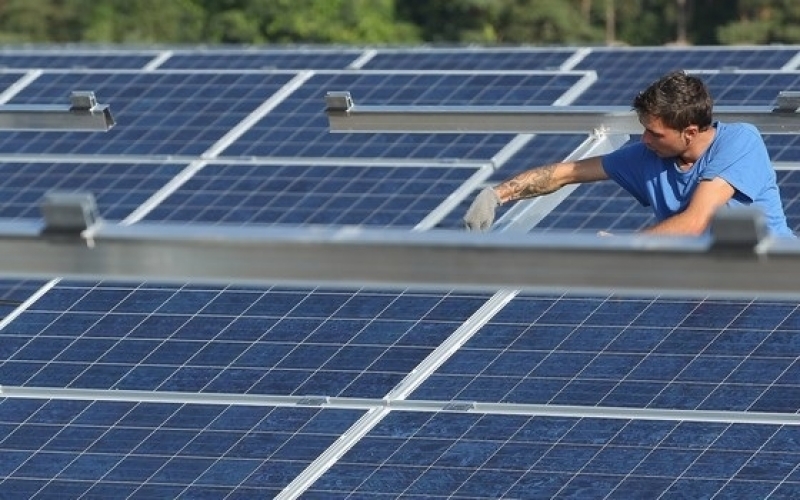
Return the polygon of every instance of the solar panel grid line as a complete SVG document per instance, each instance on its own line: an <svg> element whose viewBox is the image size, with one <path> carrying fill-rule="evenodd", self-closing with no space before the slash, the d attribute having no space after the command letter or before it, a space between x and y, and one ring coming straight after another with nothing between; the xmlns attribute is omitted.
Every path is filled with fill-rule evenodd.
<svg viewBox="0 0 800 500"><path fill-rule="evenodd" d="M612 388L608 390L606 394L598 401L598 405L602 404L607 399L608 395L612 394L617 388L627 381L628 377L635 373L637 369L645 363L650 354L646 354L636 364L614 384ZM650 351L650 353L654 352L669 338L669 334L662 337ZM704 302L700 299L687 314L687 316L698 310ZM656 302L655 298L649 304L637 317L639 317L645 313L647 309L653 306ZM644 407L650 407L650 406L658 395L652 397L648 403L641 405ZM669 328L670 333L676 331L680 324L679 324ZM657 394L661 394L667 386L665 385ZM624 333L625 329L619 333Z"/></svg>
<svg viewBox="0 0 800 500"><path fill-rule="evenodd" d="M552 103L553 106L567 106L573 103L577 99L599 79L595 71L587 71L581 79L559 98Z"/></svg>
<svg viewBox="0 0 800 500"><path fill-rule="evenodd" d="M10 313L0 320L0 332L2 332L5 327L14 321L42 296L55 286L56 286L59 280L56 278L46 283L32 294ZM0 388L2 385L0 382Z"/></svg>
<svg viewBox="0 0 800 500"><path fill-rule="evenodd" d="M573 474L577 477L584 472L595 457L599 456L607 446L607 444L623 434L624 426L620 426L616 433L604 444L601 445L589 459L584 462L582 466ZM567 482L556 492L554 496L557 496L568 488L569 482ZM580 421L578 420L570 431L578 425ZM562 439L569 434L569 431L562 436ZM553 444L554 449L558 444L558 442ZM624 479L617 484L618 485L624 481ZM614 490L612 490L608 496L612 494ZM536 466L535 463L532 468ZM628 475L624 478L627 479Z"/></svg>
<svg viewBox="0 0 800 500"><path fill-rule="evenodd" d="M590 54L593 49L588 47L581 47L576 49L574 53L560 65L559 69L563 71L574 70L577 65Z"/></svg>
<svg viewBox="0 0 800 500"><path fill-rule="evenodd" d="M796 51L798 52L786 62L780 69L787 70L795 70L800 69L800 51Z"/></svg>
<svg viewBox="0 0 800 500"><path fill-rule="evenodd" d="M610 497L620 484L631 477L638 467L651 457L655 455L653 454L660 448L662 444L666 442L673 433L680 427L681 423L676 423L675 427L667 434L663 436L659 443L652 447L641 460L639 466L632 468L609 494ZM672 480L671 486L675 484L691 466L691 464L682 466L683 470L678 474L676 478ZM701 455L697 454L692 462L693 465ZM664 493L668 492L670 487L664 488ZM721 436L721 432L717 437L717 439ZM663 494L658 497L661 498Z"/></svg>
<svg viewBox="0 0 800 500"><path fill-rule="evenodd" d="M169 50L165 50L156 54L151 61L150 61L143 67L143 71L153 71L158 69L173 55L173 51Z"/></svg>
<svg viewBox="0 0 800 500"><path fill-rule="evenodd" d="M474 335L500 310L520 292L512 290L500 290L489 299L469 318L463 322L458 329L444 341L439 344L435 350L410 372L408 376L386 395L385 398L392 401L405 399L425 380Z"/></svg>
<svg viewBox="0 0 800 500"><path fill-rule="evenodd" d="M745 463L742 464L739 468L736 474L733 474L727 478L723 479L724 483L722 487L719 490L720 492L724 490L725 486L730 483L737 474L746 467L749 462L753 460L757 453L761 452L764 446L767 444L768 440L765 440L761 447L756 450ZM675 478L670 486L677 484L690 469L701 457L703 455L698 455L688 467L687 467ZM705 451L708 451L723 435L724 430L715 438L713 442L709 444ZM770 439L774 437L780 430L780 426L774 430L774 431ZM730 429L730 424L725 430ZM664 492L669 491L669 487Z"/></svg>
<svg viewBox="0 0 800 500"><path fill-rule="evenodd" d="M223 153L226 148L249 129L253 124L261 119L276 107L283 99L305 83L314 73L309 71L305 71L298 74L235 126L213 144L201 155L204 159L218 157ZM141 220L149 213L190 179L207 164L203 161L197 161L188 165L182 173L176 176L161 189L123 220L122 224L131 224Z"/></svg>
<svg viewBox="0 0 800 500"><path fill-rule="evenodd" d="M378 53L378 49L366 49L362 54L358 56L355 60L348 65L348 69L359 70L364 68L364 66L368 64Z"/></svg>
<svg viewBox="0 0 800 500"><path fill-rule="evenodd" d="M34 495L35 495L43 491L55 478L62 471L72 463L70 462L63 464L62 468L48 480L43 485ZM57 439L59 433L54 433L43 442L39 441L40 449L43 450L50 443ZM29 459L19 464L17 468L7 476L12 476L25 467L31 460L33 457L32 455ZM30 415L30 418L21 424L24 425L29 421L34 418L37 414L43 410L44 406L43 406L35 413ZM80 417L83 412L80 412L73 416L72 417L70 423L75 422ZM0 439L0 447L3 447L3 441ZM0 486L3 482L5 481L0 481Z"/></svg>
<svg viewBox="0 0 800 500"><path fill-rule="evenodd" d="M433 372L495 313L517 294L512 291L500 291L491 298L432 352L382 399L391 402L403 400L427 377ZM365 416L350 430L347 438L339 440L296 478L277 498L282 499L293 499L301 495L320 477L327 471L348 451L387 416L391 413L389 409L374 410Z"/></svg>
<svg viewBox="0 0 800 500"><path fill-rule="evenodd" d="M491 175L495 168L490 164L485 164L450 194L444 201L434 208L421 220L414 226L414 230L425 230L435 228L446 217L450 214L464 202L469 196L473 194L476 188L484 183Z"/></svg>
<svg viewBox="0 0 800 500"><path fill-rule="evenodd" d="M26 87L33 81L37 79L44 72L41 70L30 70L23 74L18 81L7 87L0 94L0 104L5 104Z"/></svg>
<svg viewBox="0 0 800 500"><path fill-rule="evenodd" d="M292 500L297 499L343 456L391 412L387 408L369 411L341 435L339 439L324 451L308 466L291 481L279 494L275 496L275 500Z"/></svg>

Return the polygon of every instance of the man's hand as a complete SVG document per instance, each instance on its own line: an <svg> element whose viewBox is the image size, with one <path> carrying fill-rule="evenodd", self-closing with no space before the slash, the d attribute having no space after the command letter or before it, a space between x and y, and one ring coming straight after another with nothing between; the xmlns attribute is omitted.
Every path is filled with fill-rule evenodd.
<svg viewBox="0 0 800 500"><path fill-rule="evenodd" d="M501 204L501 200L493 188L487 187L477 195L464 217L464 221L467 229L484 231L490 228L494 221L496 208Z"/></svg>

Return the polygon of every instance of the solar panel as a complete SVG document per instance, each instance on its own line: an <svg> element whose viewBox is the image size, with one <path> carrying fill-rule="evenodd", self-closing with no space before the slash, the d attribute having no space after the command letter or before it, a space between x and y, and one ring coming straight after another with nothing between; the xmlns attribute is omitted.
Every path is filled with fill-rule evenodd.
<svg viewBox="0 0 800 500"><path fill-rule="evenodd" d="M452 49L444 48L380 49L366 63L362 69L373 69L396 70L400 69L429 70L551 70L558 69L575 54L576 50L571 48L487 48L465 47Z"/></svg>
<svg viewBox="0 0 800 500"><path fill-rule="evenodd" d="M800 396L798 355L790 340L798 334L796 304L782 302L637 298L526 295L515 298L413 394L411 398L600 406L795 412L794 395Z"/></svg>
<svg viewBox="0 0 800 500"><path fill-rule="evenodd" d="M187 50L175 51L158 68L163 69L230 69L234 70L249 69L290 69L294 70L303 69L345 69L362 55L364 51L357 49L301 48L291 48L289 49L221 49Z"/></svg>
<svg viewBox="0 0 800 500"><path fill-rule="evenodd" d="M398 105L518 105L551 104L580 79L578 74L507 73L431 72L317 72L300 88L289 96L266 117L251 128L226 150L226 154L242 156L344 158L411 158L489 159L515 136L508 134L408 134L330 133L326 117L320 110L327 91L348 90L358 104Z"/></svg>
<svg viewBox="0 0 800 500"><path fill-rule="evenodd" d="M0 67L4 68L27 69L130 69L144 68L157 55L155 51L150 53L141 51L89 51L85 52L59 49L46 50L12 50L0 51Z"/></svg>
<svg viewBox="0 0 800 500"><path fill-rule="evenodd" d="M689 70L706 69L727 71L769 69L779 70L797 54L797 48L712 48L632 48L594 49L573 68L577 70L593 70L598 72L599 80L573 103L579 105L629 105L636 92L642 89L663 74L675 70Z"/></svg>
<svg viewBox="0 0 800 500"><path fill-rule="evenodd" d="M264 290L189 286L176 288L61 282L20 315L18 320L5 327L3 335L10 344L0 368L0 379L4 384L19 386L235 393L383 397L456 328L488 299L486 295L405 291L400 293L375 290L341 290L276 288Z"/></svg>
<svg viewBox="0 0 800 500"><path fill-rule="evenodd" d="M311 163L263 165L208 164L146 216L145 220L181 222L267 224L305 224L389 226L416 226L476 172L475 166L373 164L369 165L322 165Z"/></svg>
<svg viewBox="0 0 800 500"><path fill-rule="evenodd" d="M799 487L795 469L800 457L796 449L787 446L787 442L795 442L798 431L795 427L750 424L487 415L441 414L395 412L387 417L326 473L303 497L311 499L355 497L384 498L658 498L708 498L717 495L723 498L789 496Z"/></svg>
<svg viewBox="0 0 800 500"><path fill-rule="evenodd" d="M0 464L0 495L6 497L43 498L171 498L204 496L273 497L360 417L362 412L351 410L322 410L306 408L283 408L237 405L220 405L12 399L0 399L0 448L4 457Z"/></svg>
<svg viewBox="0 0 800 500"><path fill-rule="evenodd" d="M11 102L15 104L63 104L74 89L92 89L101 103L113 103L112 110L118 125L102 135L90 132L9 132L0 139L0 153L158 155L201 155L291 79L294 75L290 73L227 73L69 71L65 72L45 72L22 90Z"/></svg>
<svg viewBox="0 0 800 500"><path fill-rule="evenodd" d="M0 163L0 217L12 219L21 218L41 219L40 205L45 194L54 190L65 192L89 191L96 198L99 214L106 220L122 220L144 202L155 192L180 172L186 166L177 164L129 163L106 162L102 163L24 163L12 161Z"/></svg>

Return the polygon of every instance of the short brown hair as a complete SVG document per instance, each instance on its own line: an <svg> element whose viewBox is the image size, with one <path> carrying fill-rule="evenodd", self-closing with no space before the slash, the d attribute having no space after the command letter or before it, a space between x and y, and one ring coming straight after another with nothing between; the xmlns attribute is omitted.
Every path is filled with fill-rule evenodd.
<svg viewBox="0 0 800 500"><path fill-rule="evenodd" d="M704 82L698 78L687 74L683 71L674 71L662 77L636 96L633 102L633 108L641 116L650 116L660 118L666 126L677 130L681 130L691 125L697 125L700 130L704 130L711 126L713 119L712 115L713 101Z"/></svg>

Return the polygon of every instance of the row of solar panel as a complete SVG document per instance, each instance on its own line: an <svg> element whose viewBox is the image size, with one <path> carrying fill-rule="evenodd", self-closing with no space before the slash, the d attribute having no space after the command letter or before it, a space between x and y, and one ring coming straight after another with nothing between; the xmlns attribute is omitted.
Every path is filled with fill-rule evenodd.
<svg viewBox="0 0 800 500"><path fill-rule="evenodd" d="M140 72L126 73L69 71L43 73L10 98L10 104L62 104L72 90L92 89L102 102L109 102L119 125L104 134L84 132L5 132L0 140L0 154L164 155L270 157L489 160L513 137L506 134L330 134L323 110L324 94L331 90L349 90L364 104L411 105L550 105L584 78L581 73L490 73L470 74L448 73L415 74L391 72L326 72L304 77L288 72L179 73L173 72ZM720 105L772 105L779 91L800 86L800 72L746 73L708 74L708 82ZM636 88L636 82L599 79L575 100L575 104L626 104L632 96L620 94L619 88ZM800 156L800 147L795 136L766 137L775 161L796 161ZM22 73L0 73L0 86L9 88L22 77ZM271 109L264 110L263 105L280 90L292 87ZM251 127L241 130L234 128L253 113L258 119Z"/></svg>
<svg viewBox="0 0 800 500"><path fill-rule="evenodd" d="M357 397L383 398L488 300L489 295L368 290L283 289L254 290L153 287L111 284L64 283L55 287L3 329L1 381L12 386ZM793 413L800 398L800 314L795 303L785 302L558 296L520 296L510 302L410 396L421 399L679 409L743 410Z"/></svg>
<svg viewBox="0 0 800 500"><path fill-rule="evenodd" d="M445 205L453 193L477 172L476 166L449 167L440 165L392 166L388 165L316 164L312 162L305 164L208 164L148 211L139 211L140 206L162 190L187 165L166 163L0 163L0 217L8 219L41 219L40 205L45 193L54 190L89 191L96 197L100 213L107 220L125 220L137 213L137 221L218 224L362 225L374 227L416 227L428 218L433 211ZM537 230L635 231L652 222L652 214L614 184L600 183L580 187L537 225ZM800 172L780 169L778 178L790 227L800 231ZM443 211L430 225L446 229L462 229L461 217L472 197L466 196L461 202ZM552 141L535 138L532 148L541 143L536 158L544 162L562 159L570 141L557 145ZM523 151L495 175L496 180L520 167L531 158Z"/></svg>
<svg viewBox="0 0 800 500"><path fill-rule="evenodd" d="M0 66L10 68L76 68L121 69L156 68L165 69L341 69L356 67L361 69L462 70L551 70L565 67L628 75L653 67L690 68L795 69L799 47L787 46L721 47L605 48L601 47L587 48L486 47L374 48L329 48L305 47L229 49L99 50L83 50L79 48L58 48L31 50L9 48L0 52Z"/></svg>
<svg viewBox="0 0 800 500"><path fill-rule="evenodd" d="M421 413L395 411L375 427L314 483L302 498L615 498L792 498L800 485L798 443L800 432L796 426L754 424ZM233 498L274 497L362 415L362 411L148 403L8 399L0 401L0 446L4 452L0 467L0 495L11 498Z"/></svg>

